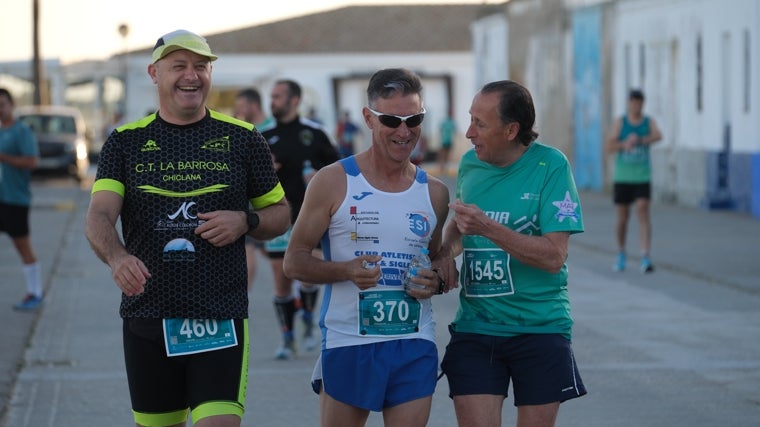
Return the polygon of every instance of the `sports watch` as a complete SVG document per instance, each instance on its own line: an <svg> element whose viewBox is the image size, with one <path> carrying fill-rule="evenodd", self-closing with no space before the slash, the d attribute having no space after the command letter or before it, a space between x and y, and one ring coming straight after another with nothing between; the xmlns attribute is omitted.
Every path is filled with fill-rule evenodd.
<svg viewBox="0 0 760 427"><path fill-rule="evenodd" d="M248 211L246 214L247 223L249 228L249 231L254 229L258 227L260 220L259 216L256 212Z"/></svg>

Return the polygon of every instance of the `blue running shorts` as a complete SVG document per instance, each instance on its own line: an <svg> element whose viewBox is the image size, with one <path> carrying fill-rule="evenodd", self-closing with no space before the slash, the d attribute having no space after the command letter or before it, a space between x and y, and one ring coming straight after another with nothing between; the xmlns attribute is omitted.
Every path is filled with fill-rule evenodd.
<svg viewBox="0 0 760 427"><path fill-rule="evenodd" d="M331 397L346 404L366 410L376 411L432 395L435 388L437 377L438 353L434 342L423 339L400 339L391 341L323 350L311 384L318 394L322 388Z"/></svg>

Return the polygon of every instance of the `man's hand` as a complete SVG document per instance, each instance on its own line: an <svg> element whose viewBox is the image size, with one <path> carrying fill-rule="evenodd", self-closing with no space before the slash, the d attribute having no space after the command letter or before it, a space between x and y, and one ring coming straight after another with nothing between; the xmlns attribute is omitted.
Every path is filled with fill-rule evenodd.
<svg viewBox="0 0 760 427"><path fill-rule="evenodd" d="M242 211L215 211L206 213L200 213L196 216L200 219L205 221L195 229L195 234L207 241L216 247L223 247L236 241L248 231L248 227L246 219L246 213Z"/></svg>
<svg viewBox="0 0 760 427"><path fill-rule="evenodd" d="M144 292L146 281L152 276L142 261L133 255L127 254L113 260L110 265L112 272L112 277L117 285L125 295L130 296L138 295Z"/></svg>

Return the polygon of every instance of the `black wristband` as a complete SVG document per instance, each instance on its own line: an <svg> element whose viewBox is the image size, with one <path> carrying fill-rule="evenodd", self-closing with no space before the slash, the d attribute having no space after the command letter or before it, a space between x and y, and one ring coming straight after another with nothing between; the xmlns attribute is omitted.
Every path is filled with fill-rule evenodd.
<svg viewBox="0 0 760 427"><path fill-rule="evenodd" d="M431 271L434 271L438 277L440 282L438 288L437 294L440 295L444 293L445 287L445 282L442 278L438 270L439 269L434 269Z"/></svg>

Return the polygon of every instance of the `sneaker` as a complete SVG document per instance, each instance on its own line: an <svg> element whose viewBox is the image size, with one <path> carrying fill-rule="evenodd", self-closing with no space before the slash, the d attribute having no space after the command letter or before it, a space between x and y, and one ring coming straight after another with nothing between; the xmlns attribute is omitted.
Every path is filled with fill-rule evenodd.
<svg viewBox="0 0 760 427"><path fill-rule="evenodd" d="M625 253L621 252L619 253L618 253L615 265L613 267L614 271L619 272L621 272L625 270L626 266L626 257Z"/></svg>
<svg viewBox="0 0 760 427"><path fill-rule="evenodd" d="M308 330L308 332L304 334L303 341L304 349L307 351L312 351L316 349L317 345L317 341L312 332Z"/></svg>
<svg viewBox="0 0 760 427"><path fill-rule="evenodd" d="M15 310L28 311L34 310L40 307L43 301L42 297L38 297L29 293L22 301L14 305L13 307Z"/></svg>
<svg viewBox="0 0 760 427"><path fill-rule="evenodd" d="M647 257L643 257L641 261L641 263L640 268L643 273L650 273L654 271L654 267L651 262L651 260Z"/></svg>
<svg viewBox="0 0 760 427"><path fill-rule="evenodd" d="M275 354L275 359L280 360L289 360L294 357L296 352L294 339L288 341L284 342L282 346L278 348Z"/></svg>

